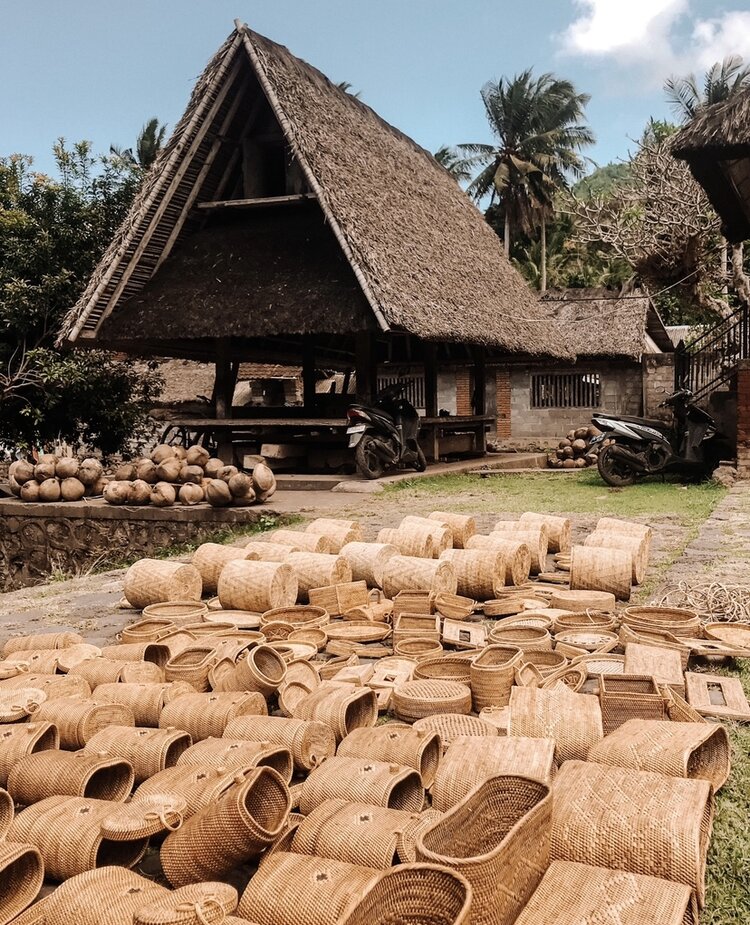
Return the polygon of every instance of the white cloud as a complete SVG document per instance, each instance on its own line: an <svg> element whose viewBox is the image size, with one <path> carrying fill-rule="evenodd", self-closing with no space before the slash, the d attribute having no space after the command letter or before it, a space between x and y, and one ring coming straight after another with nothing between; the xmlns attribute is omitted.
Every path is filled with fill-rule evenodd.
<svg viewBox="0 0 750 925"><path fill-rule="evenodd" d="M703 71L716 62L731 54L741 55L750 63L750 12L738 11L731 11L718 18L697 21L693 29L692 37L693 53L691 57L694 63L690 66Z"/></svg>
<svg viewBox="0 0 750 925"><path fill-rule="evenodd" d="M576 0L577 4L583 11L565 32L563 38L564 47L570 52L586 55L606 55L623 51L631 55L646 54L648 47L653 51L653 41L664 39L675 20L686 10L687 0L588 0Z"/></svg>

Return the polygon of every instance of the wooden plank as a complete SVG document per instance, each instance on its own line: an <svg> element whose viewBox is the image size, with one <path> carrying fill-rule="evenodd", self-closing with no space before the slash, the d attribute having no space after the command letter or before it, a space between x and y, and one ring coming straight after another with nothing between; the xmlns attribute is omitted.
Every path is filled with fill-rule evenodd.
<svg viewBox="0 0 750 925"><path fill-rule="evenodd" d="M685 677L688 702L703 716L737 720L738 721L750 722L750 706L745 695L741 681L737 678L687 672Z"/></svg>
<svg viewBox="0 0 750 925"><path fill-rule="evenodd" d="M196 209L207 210L246 209L294 205L317 200L317 196L313 194L297 194L273 197L266 197L231 200L201 202L196 204Z"/></svg>

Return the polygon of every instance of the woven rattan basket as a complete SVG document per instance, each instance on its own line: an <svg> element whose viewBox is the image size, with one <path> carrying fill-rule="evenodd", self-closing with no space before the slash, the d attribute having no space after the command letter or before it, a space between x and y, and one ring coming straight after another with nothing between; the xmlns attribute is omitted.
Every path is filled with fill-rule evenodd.
<svg viewBox="0 0 750 925"><path fill-rule="evenodd" d="M52 723L31 721L26 723L0 724L0 787L4 787L7 783L8 777L17 763L27 756L41 753L46 750L54 750L59 748L59 734L56 726Z"/></svg>
<svg viewBox="0 0 750 925"><path fill-rule="evenodd" d="M318 588L311 588L308 593L309 603L323 609L332 617L339 617L356 608L365 607L369 604L370 599L367 585L364 580L347 582Z"/></svg>
<svg viewBox="0 0 750 925"><path fill-rule="evenodd" d="M399 549L391 544L383 543L349 542L340 549L340 555L344 557L350 566L353 581L365 581L369 587L382 588L385 565L392 556L399 554Z"/></svg>
<svg viewBox="0 0 750 925"><path fill-rule="evenodd" d="M94 699L86 700L73 697L67 697L48 701L35 714L36 721L53 723L58 729L61 748L74 750L84 747L96 733L112 725L123 726L134 726L135 722L132 712L129 708L121 704L98 701Z"/></svg>
<svg viewBox="0 0 750 925"><path fill-rule="evenodd" d="M293 772L293 761L291 753L288 748L272 745L267 742L258 742L220 738L208 738L197 743L183 752L177 762L178 766L207 766L230 769L236 768L271 767L279 773L286 783L290 783Z"/></svg>
<svg viewBox="0 0 750 925"><path fill-rule="evenodd" d="M165 668L165 680L172 682L188 682L197 692L203 692L209 690L209 672L214 663L221 657L210 641L200 643L195 642L169 658Z"/></svg>
<svg viewBox="0 0 750 925"><path fill-rule="evenodd" d="M374 726L378 716L376 694L369 688L354 688L349 685L331 686L331 682L326 682L296 704L294 719L323 722L332 729L338 743L357 728Z"/></svg>
<svg viewBox="0 0 750 925"><path fill-rule="evenodd" d="M318 518L307 525L304 533L326 537L331 545L331 552L338 554L344 545L354 542L361 541L363 536L361 524L351 521L337 521L332 518Z"/></svg>
<svg viewBox="0 0 750 925"><path fill-rule="evenodd" d="M204 595L211 595L216 593L220 574L226 564L234 560L253 560L258 558L257 554L251 549L214 543L204 543L197 548L191 560L191 564L197 569L201 577Z"/></svg>
<svg viewBox="0 0 750 925"><path fill-rule="evenodd" d="M397 723L389 723L379 727L355 729L341 741L336 754L341 757L365 759L370 758L380 761L392 763L412 768L419 772L423 788L428 788L432 785L442 752L440 736L432 731L415 729L409 725Z"/></svg>
<svg viewBox="0 0 750 925"><path fill-rule="evenodd" d="M643 537L646 541L646 556L650 555L650 548L653 535L653 531L649 526L634 522L611 518L601 518L597 521L596 528L597 531L612 532L622 535L632 535Z"/></svg>
<svg viewBox="0 0 750 925"><path fill-rule="evenodd" d="M114 925L131 925L134 913L145 905L160 897L169 896L169 890L123 867L105 866L75 876L67 880L31 909L41 907L42 917L38 922L24 921L24 925L101 925L103 920Z"/></svg>
<svg viewBox="0 0 750 925"><path fill-rule="evenodd" d="M164 618L172 621L178 626L202 620L208 612L208 605L202 601L194 601L172 601L149 605L143 609L142 614L143 618Z"/></svg>
<svg viewBox="0 0 750 925"><path fill-rule="evenodd" d="M493 532L498 534L503 538L523 543L528 547L531 555L530 574L538 574L545 571L549 540L547 527L540 523L535 524L516 521L501 520L494 525Z"/></svg>
<svg viewBox="0 0 750 925"><path fill-rule="evenodd" d="M224 732L223 738L265 742L286 748L291 752L296 770L300 772L309 771L334 754L336 749L336 740L332 729L324 722L271 717L242 716L229 723Z"/></svg>
<svg viewBox="0 0 750 925"><path fill-rule="evenodd" d="M299 552L289 554L286 561L293 571L298 583L298 597L301 602L308 602L310 590L352 581L351 569L346 558L337 554Z"/></svg>
<svg viewBox="0 0 750 925"><path fill-rule="evenodd" d="M301 551L324 554L333 554L335 544L325 535L285 529L279 529L266 534L267 541L277 546L282 545L294 547L296 551Z"/></svg>
<svg viewBox="0 0 750 925"><path fill-rule="evenodd" d="M85 661L72 668L69 674L81 676L88 682L92 690L102 684L115 683L158 683L164 681L164 669L158 665L151 662L118 661L113 659L100 657Z"/></svg>
<svg viewBox="0 0 750 925"><path fill-rule="evenodd" d="M118 637L123 645L130 645L156 643L162 638L167 636L177 629L177 625L172 620L165 618L148 618L136 622L124 627L119 637Z"/></svg>
<svg viewBox="0 0 750 925"><path fill-rule="evenodd" d="M471 690L467 685L451 681L424 680L408 682L394 689L392 703L393 711L399 719L409 722L439 713L471 713Z"/></svg>
<svg viewBox="0 0 750 925"><path fill-rule="evenodd" d="M424 658L420 660L414 670L413 680L448 680L457 681L464 684L469 684L471 671L471 659L459 658L456 653L450 654L442 653L436 657Z"/></svg>
<svg viewBox="0 0 750 925"><path fill-rule="evenodd" d="M666 719L666 708L664 699L654 678L650 676L620 675L602 675L599 687L599 693L604 733L608 735L629 719L662 720Z"/></svg>
<svg viewBox="0 0 750 925"><path fill-rule="evenodd" d="M383 545L395 548L400 556L430 559L435 557L435 538L431 530L409 530L390 528L384 528L378 532L376 541L378 545Z"/></svg>
<svg viewBox="0 0 750 925"><path fill-rule="evenodd" d="M327 800L336 799L365 803L413 812L421 810L424 800L424 789L418 772L412 768L374 759L350 758L335 756L310 773L304 783L300 801L300 812L306 816L317 806Z"/></svg>
<svg viewBox="0 0 750 925"><path fill-rule="evenodd" d="M159 723L161 728L165 729L170 727L187 731L194 742L211 737L221 737L229 722L238 717L246 715L267 715L267 706L264 698L259 692L215 692L200 694L187 694L174 700L166 706L162 712Z"/></svg>
<svg viewBox="0 0 750 925"><path fill-rule="evenodd" d="M133 607L141 610L151 604L172 601L200 601L202 589L201 575L194 566L172 561L144 558L133 564L127 571L124 581L124 596Z"/></svg>
<svg viewBox="0 0 750 925"><path fill-rule="evenodd" d="M235 560L230 562L223 568L218 581L218 595L223 609L235 609L262 613L274 608L291 606L296 602L298 591L298 582L294 571L288 562L274 562Z"/></svg>
<svg viewBox="0 0 750 925"><path fill-rule="evenodd" d="M392 599L401 591L419 590L439 592L457 593L457 580L455 571L451 564L444 560L426 559L398 555L390 558L384 568L383 590L387 598Z"/></svg>
<svg viewBox="0 0 750 925"><path fill-rule="evenodd" d="M289 553L298 551L302 551L303 547L297 543L293 543L286 544L264 541L257 541L251 540L246 543L244 548L253 553L258 561L277 562L283 562ZM330 550L330 544L324 540L325 551ZM312 542L309 538L307 542Z"/></svg>
<svg viewBox="0 0 750 925"><path fill-rule="evenodd" d="M553 651L533 650L522 654L522 660L524 664L528 664L533 666L539 671L540 675L544 678L556 673L568 665L568 659L559 652Z"/></svg>
<svg viewBox="0 0 750 925"><path fill-rule="evenodd" d="M505 556L501 551L490 549L448 549L441 554L440 559L450 562L455 570L457 581L457 594L481 601L494 598L498 588L505 585Z"/></svg>
<svg viewBox="0 0 750 925"><path fill-rule="evenodd" d="M574 861L598 866L606 864L613 868L687 884L695 892L702 906L705 893L705 864L713 818L713 802L710 782L703 780L688 780L650 772L608 766L587 762L569 761L562 766L556 777L551 833L551 859Z"/></svg>
<svg viewBox="0 0 750 925"><path fill-rule="evenodd" d="M601 591L613 594L617 600L627 601L631 597L632 557L630 553L619 549L579 546L572 547L571 554L570 585L571 590L588 590Z"/></svg>
<svg viewBox="0 0 750 925"><path fill-rule="evenodd" d="M549 553L568 553L571 548L571 521L567 518L546 514L539 514L532 512L526 512L520 515L519 522L533 524L542 523L547 527L549 542Z"/></svg>
<svg viewBox="0 0 750 925"><path fill-rule="evenodd" d="M503 706L509 703L511 689L514 683L515 671L522 658L521 650L514 646L503 646L494 644L486 647L470 664L470 682L473 710L478 713L484 708L490 706Z"/></svg>
<svg viewBox="0 0 750 925"><path fill-rule="evenodd" d="M121 704L130 709L134 717L135 725L158 727L161 713L166 705L177 697L195 692L194 687L186 682L177 681L161 683L138 684L116 683L99 685L96 690L96 700Z"/></svg>
<svg viewBox="0 0 750 925"><path fill-rule="evenodd" d="M206 882L190 885L162 894L147 905L139 908L133 918L133 925L202 925L228 922L227 916L236 910L239 898L236 889L228 884L217 882Z"/></svg>
<svg viewBox="0 0 750 925"><path fill-rule="evenodd" d="M53 674L58 671L59 658L64 650L60 649L37 649L35 650L23 650L11 653L5 658L4 663L9 668L14 665L18 666L17 671L28 673Z"/></svg>
<svg viewBox="0 0 750 925"><path fill-rule="evenodd" d="M441 643L433 638L421 637L408 637L394 642L394 655L412 659L418 662L438 656L444 651Z"/></svg>
<svg viewBox="0 0 750 925"><path fill-rule="evenodd" d="M247 767L226 769L213 767L207 765L179 765L167 768L151 777L139 786L133 796L131 803L143 804L153 799L166 797L182 801L185 805L184 818L186 819L215 802L229 790L235 787L238 780L243 779L255 769Z"/></svg>
<svg viewBox="0 0 750 925"><path fill-rule="evenodd" d="M533 626L523 626L516 623L506 624L504 621L495 625L490 632L489 637L490 642L502 646L519 648L523 653L538 650L548 651L552 649L552 637L548 630Z"/></svg>
<svg viewBox="0 0 750 925"><path fill-rule="evenodd" d="M8 790L16 803L23 805L30 805L52 796L72 796L122 802L130 796L134 782L134 771L129 762L120 758L87 750L72 753L55 750L44 750L19 760L8 776Z"/></svg>
<svg viewBox="0 0 750 925"><path fill-rule="evenodd" d="M5 724L24 720L36 713L41 705L46 701L47 697L43 690L31 687L24 687L0 692L0 723Z"/></svg>
<svg viewBox="0 0 750 925"><path fill-rule="evenodd" d="M84 643L84 638L75 632L60 632L28 635L12 637L3 644L2 652L6 656L16 652L41 649L61 649Z"/></svg>
<svg viewBox="0 0 750 925"><path fill-rule="evenodd" d="M533 738L551 738L556 742L555 756L558 763L575 758L585 758L589 750L603 738L602 715L598 699L592 695L577 694L563 690L547 690L528 687L515 687L511 693L509 735Z"/></svg>
<svg viewBox="0 0 750 925"><path fill-rule="evenodd" d="M221 878L239 864L254 859L282 833L291 807L289 791L282 777L270 768L262 767L254 770L240 786L234 787L216 801L187 820L181 829L170 834L165 840L161 850L162 867L169 882L176 887L201 881Z"/></svg>
<svg viewBox="0 0 750 925"><path fill-rule="evenodd" d="M406 515L398 526L398 532L404 536L431 537L432 541L432 556L438 559L442 552L452 547L453 543L452 532L447 526L431 519L415 515Z"/></svg>
<svg viewBox="0 0 750 925"><path fill-rule="evenodd" d="M529 578L532 562L532 554L530 548L524 541L509 534L499 533L493 533L489 535L476 535L467 540L465 548L474 550L489 549L499 552L503 556L505 571L505 584L514 587L522 586Z"/></svg>
<svg viewBox="0 0 750 925"><path fill-rule="evenodd" d="M140 727L111 726L98 732L90 739L85 749L93 754L102 754L123 759L132 766L138 784L168 767L175 765L181 753L192 744L188 733L178 728L160 729Z"/></svg>
<svg viewBox="0 0 750 925"><path fill-rule="evenodd" d="M476 532L476 522L473 516L452 512L435 511L428 515L428 519L448 528L451 532L452 538L452 547L460 549L466 548L466 543Z"/></svg>
<svg viewBox="0 0 750 925"><path fill-rule="evenodd" d="M12 796L5 790L0 787L0 842L4 839L13 820L14 812L14 806Z"/></svg>
<svg viewBox="0 0 750 925"><path fill-rule="evenodd" d="M439 735L443 749L448 749L456 738L463 736L474 736L479 737L486 736L497 737L498 731L495 726L481 718L465 714L451 713L437 713L415 721L413 728L418 731L424 733L430 732Z"/></svg>
<svg viewBox="0 0 750 925"><path fill-rule="evenodd" d="M589 610L593 610L604 613L613 613L616 605L616 599L614 594L608 591L556 589L552 594L550 600L550 608L572 612L585 612Z"/></svg>
<svg viewBox="0 0 750 925"><path fill-rule="evenodd" d="M701 621L696 612L685 608L641 606L626 608L621 615L623 624L630 626L634 631L661 630L666 631L677 637L690 637L699 635L701 630Z"/></svg>
<svg viewBox="0 0 750 925"><path fill-rule="evenodd" d="M42 887L44 879L44 867L42 858L38 850L33 845L16 843L9 841L0 843L0 922L9 923L35 900Z"/></svg>
<svg viewBox="0 0 750 925"><path fill-rule="evenodd" d="M278 608L268 611L261 615L261 627L266 626L270 623L281 622L289 624L297 628L307 628L322 627L330 623L330 612L323 606L311 604L312 605L296 605L289 607Z"/></svg>
<svg viewBox="0 0 750 925"><path fill-rule="evenodd" d="M472 922L500 925L512 925L539 883L548 865L551 800L549 788L543 783L519 776L502 776L489 779L474 789L458 804L419 836L416 847L417 859L446 867L464 876L473 887Z"/></svg>
<svg viewBox="0 0 750 925"><path fill-rule="evenodd" d="M632 567L631 579L633 584L641 584L645 577L647 562L647 554L648 544L645 538L630 534L620 534L613 531L604 531L596 530L584 539L584 546L596 548L611 548L620 549L630 554Z"/></svg>

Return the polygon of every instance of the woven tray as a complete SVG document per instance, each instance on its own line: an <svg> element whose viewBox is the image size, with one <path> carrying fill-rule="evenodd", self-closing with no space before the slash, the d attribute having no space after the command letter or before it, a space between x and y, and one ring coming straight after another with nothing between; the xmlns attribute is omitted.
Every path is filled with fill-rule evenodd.
<svg viewBox="0 0 750 925"><path fill-rule="evenodd" d="M394 689L392 701L393 709L398 718L410 722L439 713L460 713L467 714L471 712L471 690L467 685L451 681L441 681L426 680L408 682Z"/></svg>
<svg viewBox="0 0 750 925"><path fill-rule="evenodd" d="M367 621L343 621L339 623L331 623L326 626L326 632L330 640L342 640L362 643L379 641L388 637L391 632L390 624Z"/></svg>

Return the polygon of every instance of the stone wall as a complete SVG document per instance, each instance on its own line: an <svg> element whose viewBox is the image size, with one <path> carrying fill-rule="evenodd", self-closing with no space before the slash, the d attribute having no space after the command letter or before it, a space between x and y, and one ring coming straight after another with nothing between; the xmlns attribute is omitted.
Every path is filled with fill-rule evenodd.
<svg viewBox="0 0 750 925"><path fill-rule="evenodd" d="M655 354L644 356L642 361L643 379L644 416L662 420L667 420L671 418L671 412L667 409L661 409L657 406L670 394L674 391L674 354Z"/></svg>
<svg viewBox="0 0 750 925"><path fill-rule="evenodd" d="M74 575L95 565L147 556L158 550L181 544L198 542L205 537L228 528L256 523L264 509L256 507L214 508L204 503L193 507L156 508L148 507L112 506L100 500L64 503L34 504L2 499L0 503L0 592L41 583L54 569Z"/></svg>

